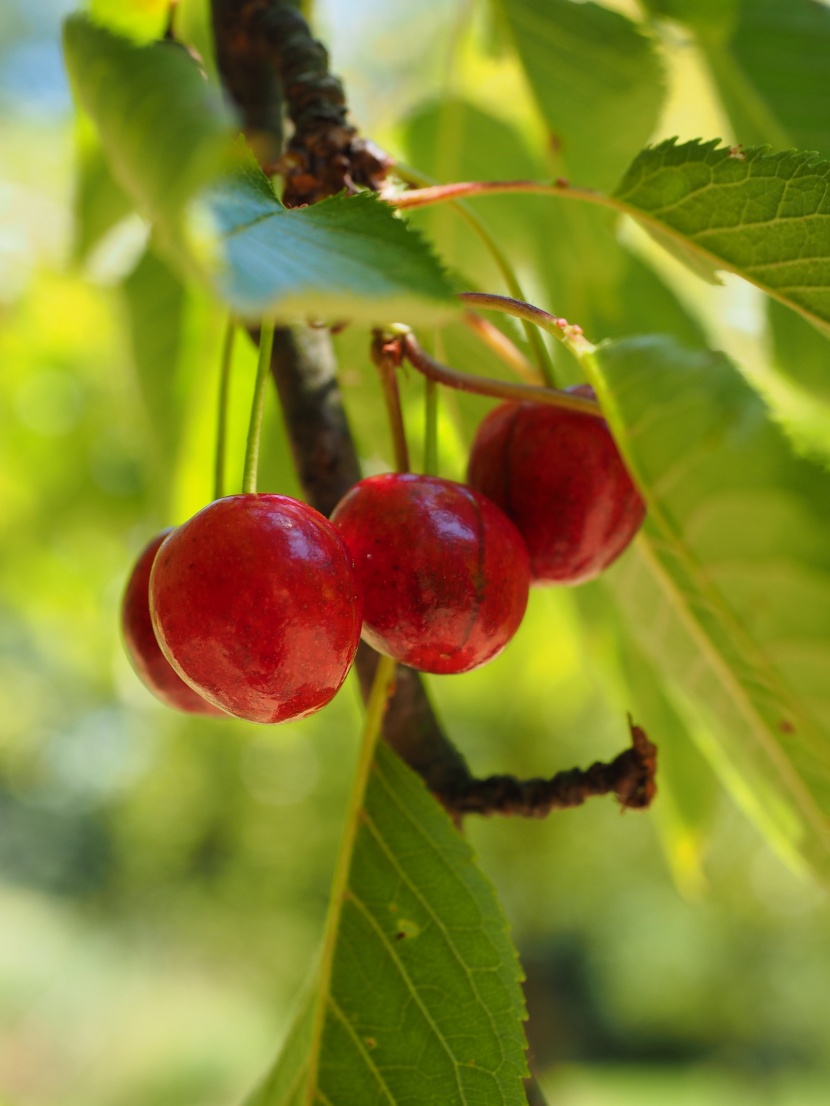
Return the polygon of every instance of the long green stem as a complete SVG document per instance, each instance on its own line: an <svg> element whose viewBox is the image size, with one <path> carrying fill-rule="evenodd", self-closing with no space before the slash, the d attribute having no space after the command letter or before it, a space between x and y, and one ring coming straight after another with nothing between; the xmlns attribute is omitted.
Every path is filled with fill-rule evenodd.
<svg viewBox="0 0 830 1106"><path fill-rule="evenodd" d="M218 395L215 466L214 473L214 499L221 498L224 494L226 453L227 449L227 430L230 381L234 342L237 328L233 316L230 315L227 322L222 349Z"/></svg>
<svg viewBox="0 0 830 1106"><path fill-rule="evenodd" d="M259 357L246 449L242 487L242 492L252 494L256 492L262 423L267 386L269 378L274 335L274 324L263 322L260 332Z"/></svg>
<svg viewBox="0 0 830 1106"><path fill-rule="evenodd" d="M385 712L394 684L396 663L392 658L380 656L368 700L358 761L347 810L345 828L341 842L333 880L324 934L308 1069L309 1073L303 1100L306 1106L310 1106L316 1097L318 1068L326 1011L342 908L347 893L349 873L371 768Z"/></svg>
<svg viewBox="0 0 830 1106"><path fill-rule="evenodd" d="M429 187L421 187L388 200L396 207L415 207L448 200L453 202L456 209L480 238L492 256L512 297L524 301L525 295L514 269L480 217L466 204L456 201L454 196L443 193L454 185L434 185L431 179L407 166L396 163L395 171L405 182L420 185L429 184ZM553 363L549 353L537 330L526 322L521 322L543 380L550 386L555 386L555 377ZM419 204L413 201L407 202L407 197L429 196ZM474 190L468 194L475 194Z"/></svg>
<svg viewBox="0 0 830 1106"><path fill-rule="evenodd" d="M438 385L435 380L428 377L425 380L425 408L424 443L424 475L436 475L438 470Z"/></svg>

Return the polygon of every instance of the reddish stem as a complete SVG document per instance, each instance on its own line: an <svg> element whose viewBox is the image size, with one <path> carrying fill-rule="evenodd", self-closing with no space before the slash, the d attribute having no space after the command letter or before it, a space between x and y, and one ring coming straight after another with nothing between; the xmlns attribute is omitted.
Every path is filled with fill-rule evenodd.
<svg viewBox="0 0 830 1106"><path fill-rule="evenodd" d="M596 418L603 418L602 412L595 400L556 389L498 380L459 372L433 359L420 346L412 333L398 338L402 353L415 369L431 379L452 388L477 394L519 402L529 401L546 404L584 413Z"/></svg>
<svg viewBox="0 0 830 1106"><path fill-rule="evenodd" d="M372 345L372 357L380 376L393 444L396 472L405 473L410 472L410 460L400 400L396 370L400 365L400 345L398 339L386 340L380 333L376 333Z"/></svg>
<svg viewBox="0 0 830 1106"><path fill-rule="evenodd" d="M568 181L560 178L552 184L521 180L515 181L456 182L411 190L397 195L383 197L391 204L400 209L410 209L430 205L441 202L451 202L477 195L515 193L571 195L587 201L608 206L608 198L589 189L571 187Z"/></svg>

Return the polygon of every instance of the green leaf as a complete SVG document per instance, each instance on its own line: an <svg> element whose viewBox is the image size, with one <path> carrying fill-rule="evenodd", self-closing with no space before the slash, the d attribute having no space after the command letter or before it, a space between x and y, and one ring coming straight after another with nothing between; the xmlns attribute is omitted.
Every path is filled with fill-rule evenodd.
<svg viewBox="0 0 830 1106"><path fill-rule="evenodd" d="M638 26L620 14L592 2L576 3L569 0L502 0L528 80L550 132L551 146L555 153L557 171L585 185L601 188L612 187L636 152L648 141L655 127L664 95L662 68L653 43Z"/></svg>
<svg viewBox="0 0 830 1106"><path fill-rule="evenodd" d="M738 10L741 0L642 0L643 6L655 16L669 18L688 25L708 40L718 41L728 36L737 18Z"/></svg>
<svg viewBox="0 0 830 1106"><path fill-rule="evenodd" d="M796 147L830 156L830 83L828 79L828 58L830 54L830 8L813 0L754 0L742 4L730 36L718 42L701 36L704 54L735 129L737 140L748 146L770 143L780 148Z"/></svg>
<svg viewBox="0 0 830 1106"><path fill-rule="evenodd" d="M665 338L647 337L603 344L596 355L599 388L610 420L650 509L644 531L608 576L633 635L681 704L728 786L784 852L807 858L824 876L830 875L830 570L830 518L827 509L830 478L823 467L794 456L781 430L768 419L764 406L722 354L686 351Z"/></svg>
<svg viewBox="0 0 830 1106"><path fill-rule="evenodd" d="M147 412L151 433L156 491L162 517L171 490L171 474L174 470L181 433L182 405L177 383L183 330L185 291L178 277L152 250L148 250L123 283L123 288L133 359L140 391Z"/></svg>
<svg viewBox="0 0 830 1106"><path fill-rule="evenodd" d="M807 440L823 446L826 453L830 448L830 444L827 440L827 429L830 422L830 347L827 336L795 313L773 300L768 304L768 316L773 348L773 359L779 372L793 387L797 394L793 399L798 422L807 433Z"/></svg>
<svg viewBox="0 0 830 1106"><path fill-rule="evenodd" d="M75 231L73 245L73 257L78 262L82 262L106 234L133 210L133 204L113 176L99 144L95 140L82 142L79 154L74 203L74 219Z"/></svg>
<svg viewBox="0 0 830 1106"><path fill-rule="evenodd" d="M390 207L371 193L334 197L303 209L286 209L278 202L265 175L252 166L246 172L227 179L209 193L204 210L211 224L211 238L205 261L216 291L239 315L254 318L267 314L301 317L311 315L386 323L403 317L408 322L434 321L456 311L448 280L427 243L392 212Z"/></svg>
<svg viewBox="0 0 830 1106"><path fill-rule="evenodd" d="M717 146L717 141L702 143L695 141L678 145L672 139L640 153L613 195L630 214L642 220L647 228L672 237L684 250L692 250L709 264L739 274L815 322L830 325L830 164L809 153L787 152L768 154L762 149L735 151Z"/></svg>
<svg viewBox="0 0 830 1106"><path fill-rule="evenodd" d="M128 36L134 40L147 42L161 38L164 33L170 11L170 0L88 0L87 6L91 16L95 23Z"/></svg>
<svg viewBox="0 0 830 1106"><path fill-rule="evenodd" d="M628 706L633 716L657 745L659 752L658 783L659 801L653 806L653 815L668 862L678 888L688 898L700 898L706 883L702 860L713 828L718 799L722 793L722 788L709 763L694 740L694 734L667 695L665 683L659 679L654 665L625 626L616 626L621 644L620 651L629 691Z"/></svg>
<svg viewBox="0 0 830 1106"><path fill-rule="evenodd" d="M304 1004L280 1059L245 1106L298 1106L305 1102L336 1106L427 1103L525 1106L524 1010L519 967L493 888L478 869L469 846L418 779L382 741L377 748L359 826L336 945L330 991L326 994L319 1052L315 1052L314 1000Z"/></svg>
<svg viewBox="0 0 830 1106"><path fill-rule="evenodd" d="M79 99L96 124L115 176L157 230L157 241L182 268L203 278L242 318L257 319L267 315L289 320L313 316L387 323L402 317L413 322L433 322L455 310L447 278L426 244L373 195L338 196L313 207L286 211L276 198L268 178L254 165L246 149L233 134L230 115L189 54L180 45L164 42L140 47L77 16L67 21L64 35L67 62Z"/></svg>
<svg viewBox="0 0 830 1106"><path fill-rule="evenodd" d="M464 100L448 98L420 106L405 122L403 136L408 159L420 171L440 181L453 181L520 178L539 179L545 176L544 163L533 156L519 132L509 123ZM547 222L555 215L545 197L527 196L518 201L515 196L494 196L477 208L477 214L508 255L515 268L527 259L534 259L548 236ZM480 287L501 287L502 278L492 258L461 213L450 205L414 210L408 217L424 229L440 247L441 255L450 267L474 275Z"/></svg>
<svg viewBox="0 0 830 1106"><path fill-rule="evenodd" d="M176 225L185 205L198 188L240 159L235 147L234 120L217 89L208 84L193 58L179 43L164 41L141 46L95 25L84 15L73 15L64 24L64 49L67 67L76 97L95 123L115 177L147 218L161 225Z"/></svg>
<svg viewBox="0 0 830 1106"><path fill-rule="evenodd" d="M827 59L830 54L830 8L813 0L758 0L740 5L739 18L731 21L729 33L712 38L706 27L698 27L703 50L738 139L746 145L766 143L782 148L797 147L830 156L830 84L827 79ZM827 339L808 323L772 300L768 302L768 314L776 368L783 387L777 390L773 400L799 439L827 451L827 403L830 393Z"/></svg>

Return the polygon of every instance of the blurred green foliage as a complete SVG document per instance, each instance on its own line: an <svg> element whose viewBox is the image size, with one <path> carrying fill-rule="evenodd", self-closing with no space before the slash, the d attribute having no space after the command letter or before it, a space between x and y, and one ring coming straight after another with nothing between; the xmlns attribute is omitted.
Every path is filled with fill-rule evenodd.
<svg viewBox="0 0 830 1106"><path fill-rule="evenodd" d="M119 594L133 558L151 534L194 513L211 495L214 397L223 319L208 299L159 272L134 216L116 226L79 267L71 265L74 160L71 122L65 108L31 119L23 86L0 131L0 366L0 1100L32 1106L209 1106L238 1098L270 1057L317 947L361 714L353 680L322 715L279 729L179 718L157 705L136 681L119 647ZM570 592L534 593L526 622L511 648L486 671L429 681L441 717L478 773L541 774L615 755L626 741L624 716L634 697L664 722L662 791L652 815L621 814L603 801L534 824L494 820L469 825L469 836L498 887L528 970L532 1053L558 1103L819 1103L830 1072L830 909L823 890L783 865L725 796L631 644L619 636L602 583ZM436 177L546 175L539 113L499 33L470 5L362 5L359 35L341 37L346 4L317 5L363 129L387 147ZM705 289L629 228L619 243L606 216L566 230L561 249L598 248L596 264L564 287L560 259L548 268L541 207L499 198L481 213L514 258L531 299L591 324L593 337L660 328L694 344L704 333L731 351L749 377L783 389L766 347L759 301L737 286ZM674 85L656 135L713 136L722 120L694 40L671 23L660 43ZM391 455L365 333L349 326L336 340L346 398L367 472L388 466ZM451 210L418 216L453 269L500 291L499 277L466 226ZM441 472L460 477L473 426L488 405L475 397L446 396L441 405ZM254 359L248 340L239 343L231 411L230 480L239 478ZM423 338L451 362L498 375L507 371L459 324ZM268 411L261 486L291 494L298 490L274 403ZM35 33L15 5L4 14L1 66ZM403 383L405 411L418 458L423 388L414 377ZM153 34L163 4L122 5ZM56 41L58 4L42 2L40 35ZM136 369L156 362L164 398ZM187 2L183 17L198 20L198 3ZM480 135L468 151L456 135Z"/></svg>

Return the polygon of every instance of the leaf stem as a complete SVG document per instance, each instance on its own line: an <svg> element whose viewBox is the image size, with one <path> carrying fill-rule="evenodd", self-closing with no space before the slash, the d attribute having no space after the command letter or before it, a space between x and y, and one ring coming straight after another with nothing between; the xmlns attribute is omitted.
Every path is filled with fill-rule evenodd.
<svg viewBox="0 0 830 1106"><path fill-rule="evenodd" d="M401 344L403 354L416 370L439 383L458 390L520 402L537 402L580 412L601 419L603 415L596 401L592 399L556 389L493 379L460 372L440 363L425 352L410 332L398 339Z"/></svg>
<svg viewBox="0 0 830 1106"><path fill-rule="evenodd" d="M510 295L521 301L526 298L514 269L481 218L467 205L457 201L455 196L442 194L436 198L422 203L406 203L406 197L422 196L426 194L440 193L442 189L459 187L455 185L435 185L430 187L414 189L396 197L389 198L389 202L398 207L414 207L447 200L453 201L456 209L480 238L492 256L504 280ZM555 377L552 359L537 330L522 319L522 324L528 343L532 350L543 381L550 386L555 386ZM419 185L431 182L429 178L407 166L396 163L395 172L402 180Z"/></svg>
<svg viewBox="0 0 830 1106"><path fill-rule="evenodd" d="M325 927L318 982L308 1070L308 1081L305 1088L304 1100L305 1106L310 1106L314 1101L317 1088L317 1077L326 1011L326 1002L330 986L341 913L348 889L348 881L354 848L374 756L388 702L394 688L396 661L381 654L368 699L357 766L348 803L345 826L336 864Z"/></svg>
<svg viewBox="0 0 830 1106"><path fill-rule="evenodd" d="M232 313L228 318L223 341L219 379L214 480L214 498L219 500L224 494L226 450L227 446L227 427L231 369L235 337L237 328Z"/></svg>
<svg viewBox="0 0 830 1106"><path fill-rule="evenodd" d="M243 473L242 492L252 494L256 493L261 433L266 391L269 377L274 335L274 324L263 322L261 326L258 365L253 398Z"/></svg>

